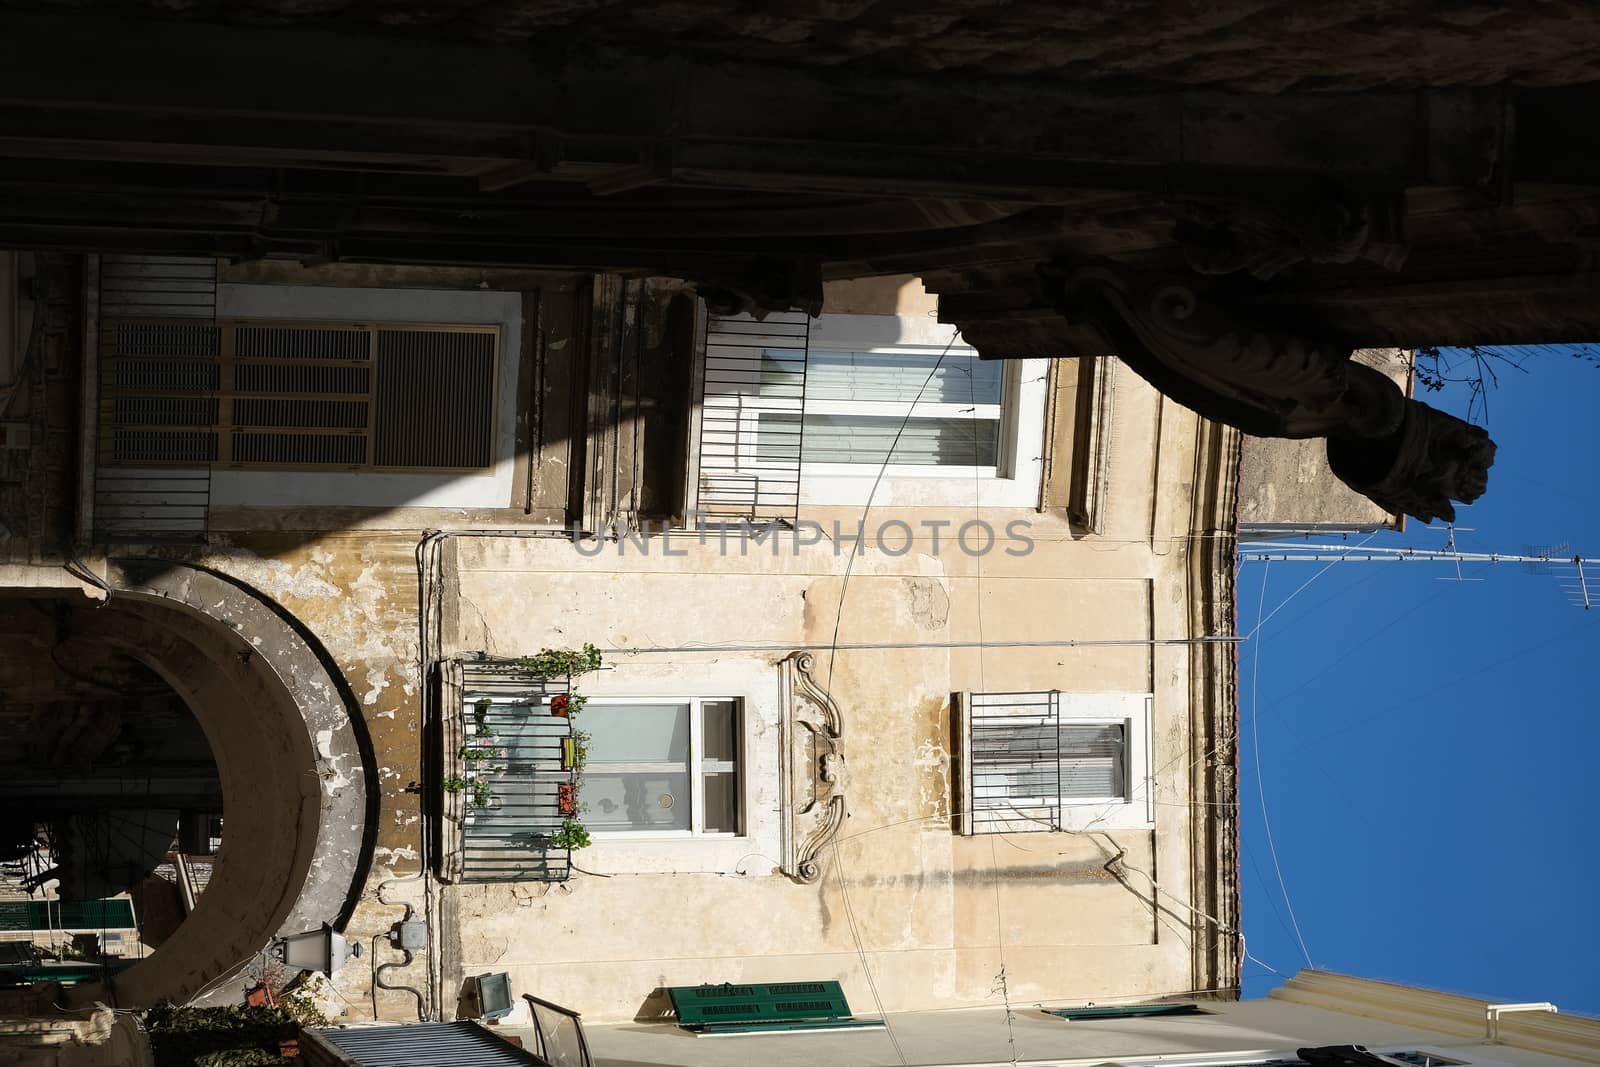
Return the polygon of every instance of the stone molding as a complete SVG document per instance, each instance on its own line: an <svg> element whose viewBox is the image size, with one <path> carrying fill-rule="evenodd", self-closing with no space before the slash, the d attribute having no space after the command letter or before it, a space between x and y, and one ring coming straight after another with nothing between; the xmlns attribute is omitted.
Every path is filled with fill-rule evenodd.
<svg viewBox="0 0 1600 1067"><path fill-rule="evenodd" d="M817 883L822 875L821 851L833 841L848 817L845 793L847 777L843 747L843 718L841 710L824 685L814 676L815 658L811 652L796 651L782 661L783 713L780 732L781 755L780 772L783 813L783 841L781 871L798 882Z"/></svg>

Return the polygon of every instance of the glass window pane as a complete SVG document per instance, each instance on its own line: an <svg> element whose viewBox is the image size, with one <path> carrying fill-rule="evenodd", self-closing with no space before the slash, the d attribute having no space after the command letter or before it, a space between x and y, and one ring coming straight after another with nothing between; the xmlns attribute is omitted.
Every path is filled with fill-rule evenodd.
<svg viewBox="0 0 1600 1067"><path fill-rule="evenodd" d="M588 763L596 766L612 763L673 763L688 766L690 738L689 717L690 705L666 703L652 704L607 704L592 700L583 710L577 726L590 734Z"/></svg>
<svg viewBox="0 0 1600 1067"><path fill-rule="evenodd" d="M950 353L941 358L932 354L839 352L812 350L806 364L805 396L810 400L851 400L871 402L912 402L921 390L922 402L939 403L1000 404L1002 361L983 361L972 355Z"/></svg>
<svg viewBox="0 0 1600 1067"><path fill-rule="evenodd" d="M892 464L942 466L996 466L998 453L1000 420L968 416L905 418L893 415L807 414L804 418L801 459L807 463L881 464L893 445ZM758 460L777 462L788 457L792 462L794 450L792 431L796 415L762 413L759 417L756 449Z"/></svg>
<svg viewBox="0 0 1600 1067"><path fill-rule="evenodd" d="M703 830L707 833L738 833L740 828L738 819L739 809L739 786L737 772L718 772L704 775L705 812Z"/></svg>
<svg viewBox="0 0 1600 1067"><path fill-rule="evenodd" d="M736 761L738 757L737 701L729 700L704 701L703 708L703 759L710 761Z"/></svg>
<svg viewBox="0 0 1600 1067"><path fill-rule="evenodd" d="M1067 798L1088 798L1126 796L1125 768L1125 726L1119 724L1062 726L1060 730L1062 797Z"/></svg>
<svg viewBox="0 0 1600 1067"><path fill-rule="evenodd" d="M579 816L585 826L593 832L690 830L691 803L688 771L647 771L605 772L591 765L584 775L580 799L584 809Z"/></svg>

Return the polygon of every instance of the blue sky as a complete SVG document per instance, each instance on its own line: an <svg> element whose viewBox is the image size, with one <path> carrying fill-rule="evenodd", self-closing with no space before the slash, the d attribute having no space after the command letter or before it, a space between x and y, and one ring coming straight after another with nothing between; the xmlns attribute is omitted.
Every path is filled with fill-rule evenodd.
<svg viewBox="0 0 1600 1067"><path fill-rule="evenodd" d="M1298 968L1308 965L1505 1001L1552 1000L1563 1010L1600 1016L1600 892L1600 772L1600 611L1570 607L1554 578L1511 565L1464 567L1480 583L1440 581L1455 572L1440 565L1338 563L1292 599L1240 650L1242 903L1248 950L1243 994L1261 996ZM1484 421L1500 448L1485 497L1458 515L1458 546L1465 551L1526 552L1529 547L1570 541L1573 551L1600 556L1600 366L1544 351L1530 360L1527 374L1501 374ZM1321 567L1310 563L1246 563L1239 575L1239 630L1247 635ZM1445 533L1411 522L1405 534L1380 534L1372 543L1442 548ZM1467 391L1453 388L1424 398L1455 414L1466 414ZM1278 861L1269 847L1258 783L1262 785ZM1590 587L1600 592L1600 562Z"/></svg>

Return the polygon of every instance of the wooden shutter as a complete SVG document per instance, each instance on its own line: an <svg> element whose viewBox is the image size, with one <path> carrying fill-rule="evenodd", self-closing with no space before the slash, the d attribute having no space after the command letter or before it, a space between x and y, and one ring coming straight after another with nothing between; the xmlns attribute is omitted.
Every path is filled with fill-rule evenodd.
<svg viewBox="0 0 1600 1067"><path fill-rule="evenodd" d="M364 324L228 322L224 325L228 431L223 463L251 467L363 467L369 462L369 430L373 376L373 328Z"/></svg>
<svg viewBox="0 0 1600 1067"><path fill-rule="evenodd" d="M217 460L219 452L217 425L219 410L221 331L209 320L105 320L102 331L102 406L101 462L118 464L204 466Z"/></svg>
<svg viewBox="0 0 1600 1067"><path fill-rule="evenodd" d="M141 466L225 466L251 468L477 471L494 463L494 408L499 339L498 327L234 320L206 321L111 319L105 322L102 340L102 463Z"/></svg>
<svg viewBox="0 0 1600 1067"><path fill-rule="evenodd" d="M776 1022L849 1018L851 1013L840 983L832 981L763 984L755 983L671 987L669 992L680 1026L687 1028L722 1025L732 1023Z"/></svg>
<svg viewBox="0 0 1600 1067"><path fill-rule="evenodd" d="M495 378L498 332L480 329L460 328L384 328L377 332L378 386L375 394L374 449L373 465L382 468L469 470L486 468L493 463Z"/></svg>

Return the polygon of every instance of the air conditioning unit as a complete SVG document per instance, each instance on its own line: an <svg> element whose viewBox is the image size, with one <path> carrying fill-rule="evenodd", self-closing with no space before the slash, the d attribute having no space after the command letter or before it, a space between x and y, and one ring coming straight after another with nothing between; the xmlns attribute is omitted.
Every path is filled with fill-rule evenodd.
<svg viewBox="0 0 1600 1067"><path fill-rule="evenodd" d="M0 421L0 449L29 449L31 442L31 427L29 422L16 420L10 421Z"/></svg>

